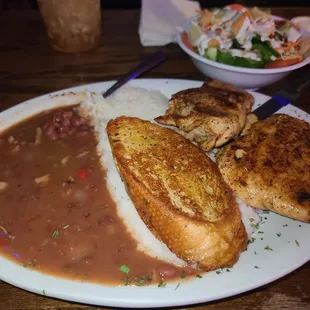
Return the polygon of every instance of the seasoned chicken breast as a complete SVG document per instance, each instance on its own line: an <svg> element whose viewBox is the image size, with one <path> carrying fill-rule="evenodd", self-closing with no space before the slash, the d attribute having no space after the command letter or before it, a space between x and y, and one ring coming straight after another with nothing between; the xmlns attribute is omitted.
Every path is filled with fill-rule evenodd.
<svg viewBox="0 0 310 310"><path fill-rule="evenodd" d="M247 116L254 102L253 96L241 89L235 86L223 83L213 79L209 79L199 88L195 88L184 90L172 95L169 108L164 116L157 117L155 121L161 124L175 126L178 128L180 133L190 140L196 142L201 149L205 151L209 151L215 147L218 147L224 144L232 138L238 136L245 125Z"/></svg>
<svg viewBox="0 0 310 310"><path fill-rule="evenodd" d="M148 121L144 121L138 118L120 117L110 121L107 126L107 131L115 163L126 186L127 191L143 221L156 237L167 245L169 249L179 257L189 263L197 263L199 268L206 270L212 270L222 267L232 266L246 246L247 237L238 206L231 190L224 181L216 165L201 150L186 139L172 130L161 127Z"/></svg>
<svg viewBox="0 0 310 310"><path fill-rule="evenodd" d="M287 115L276 114L263 121L255 122L246 135L238 138L223 149L217 159L218 166L225 180L235 192L237 196L251 206L257 208L265 210L270 210L291 218L306 222L310 222L310 124L306 122Z"/></svg>

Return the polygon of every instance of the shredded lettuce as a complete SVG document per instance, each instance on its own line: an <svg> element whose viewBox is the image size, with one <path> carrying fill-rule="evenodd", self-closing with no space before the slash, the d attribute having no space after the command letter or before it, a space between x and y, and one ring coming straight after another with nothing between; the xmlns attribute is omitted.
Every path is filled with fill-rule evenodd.
<svg viewBox="0 0 310 310"><path fill-rule="evenodd" d="M277 57L276 58L280 57L280 55L272 46L270 42L271 41L262 41L260 36L258 35L256 35L252 40L252 48L260 57L264 63L265 64L266 64L273 60L273 57Z"/></svg>
<svg viewBox="0 0 310 310"><path fill-rule="evenodd" d="M231 48L236 49L244 49L237 39L234 38L232 41L232 45Z"/></svg>
<svg viewBox="0 0 310 310"><path fill-rule="evenodd" d="M255 53L259 56L260 60L255 60L248 58L237 56L233 56L230 51L227 51L215 48L211 48L206 49L205 53L205 57L212 60L229 65L240 67L253 68L264 68L266 64L274 60L274 57L279 58L280 54L274 49L269 41L262 41L260 35L256 35L252 40L252 48ZM241 44L234 38L232 48L242 49ZM211 49L213 50L211 54Z"/></svg>
<svg viewBox="0 0 310 310"><path fill-rule="evenodd" d="M263 61L253 60L253 59L236 56L232 56L230 52L226 52L218 49L216 61L229 65L240 67L253 68L262 68L264 67L264 63Z"/></svg>

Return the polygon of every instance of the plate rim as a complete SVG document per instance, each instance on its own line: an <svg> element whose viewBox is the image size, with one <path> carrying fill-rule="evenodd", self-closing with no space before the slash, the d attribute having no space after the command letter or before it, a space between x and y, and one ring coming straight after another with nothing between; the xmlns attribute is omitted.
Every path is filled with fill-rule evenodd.
<svg viewBox="0 0 310 310"><path fill-rule="evenodd" d="M237 288L228 292L220 294L212 298L205 298L202 296L193 300L190 298L178 300L162 301L153 296L153 300L144 299L139 301L121 297L117 300L107 298L103 300L97 296L93 297L91 300L87 297L79 296L73 292L52 292L46 291L45 294L36 287L36 285L31 286L15 281L15 279L3 278L1 274L1 261L5 260L9 264L19 267L17 264L1 256L0 257L0 278L5 282L28 291L38 294L65 300L90 304L117 307L137 307L141 308L152 307L159 307L182 306L192 304L196 304L219 300L225 298L239 295L270 283L276 280L284 277L288 274L299 268L310 260L310 256L299 261L299 263L292 266L280 275L269 278L268 281L262 281L258 283L252 284L240 290ZM30 99L5 110L0 113L0 119L6 114L17 112L28 102L33 105L38 101L65 93L82 91L84 87L85 89L103 85L107 87L115 82L115 80L112 80L71 87L66 89L59 90ZM128 84L132 86L137 86L137 81L150 84L149 89L161 90L153 86L155 81L161 83L175 83L179 82L187 84L204 83L200 80L165 78L148 78L146 79L136 79ZM69 280L52 276L48 274L44 274L31 270L25 270L26 273L38 273L44 277L56 279L56 281L61 281L70 282L67 284L77 283L76 281ZM89 285L107 289L115 289L115 287L110 287L99 284L93 284L79 283L81 285ZM250 92L258 96L263 96L265 101L271 97L269 96L255 92ZM138 287L141 293L149 291L151 287ZM138 289L136 287L125 287L126 290ZM307 112L305 112L298 108L301 111L309 115ZM34 113L32 114L35 115L40 112ZM125 288L121 287L117 286L117 288ZM191 282L195 281L187 281ZM191 285L183 285L187 286Z"/></svg>

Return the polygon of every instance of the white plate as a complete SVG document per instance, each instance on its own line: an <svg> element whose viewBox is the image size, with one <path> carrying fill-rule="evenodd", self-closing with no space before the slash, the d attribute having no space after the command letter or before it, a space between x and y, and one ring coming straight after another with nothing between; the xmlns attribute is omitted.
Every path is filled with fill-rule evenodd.
<svg viewBox="0 0 310 310"><path fill-rule="evenodd" d="M183 282L177 287L178 282L168 284L164 289L156 286L144 287L112 287L76 282L54 277L26 269L1 257L0 258L0 277L3 281L24 289L40 294L67 300L91 304L120 307L152 307L177 306L211 301L239 294L269 283L291 272L310 260L310 244L308 238L310 234L310 225L289 219L275 214L270 213L262 216L265 223L260 225L259 231L264 233L255 232L255 242L250 244L247 251L241 254L240 260L230 271L222 270L220 274L213 272L208 273L199 278ZM18 121L45 109L57 106L56 100L45 95L12 108L0 114L0 130ZM182 89L201 86L202 82L196 81L165 79L138 79L131 82L130 85L159 90L169 98L174 93ZM97 92L101 92L111 86L113 82L104 82L58 91L57 94L71 91L75 92L85 90ZM293 116L310 121L310 115L293 106L286 106L282 111ZM253 92L256 107L266 101L270 97ZM273 251L264 249L268 245ZM281 233L280 238L276 235Z"/></svg>

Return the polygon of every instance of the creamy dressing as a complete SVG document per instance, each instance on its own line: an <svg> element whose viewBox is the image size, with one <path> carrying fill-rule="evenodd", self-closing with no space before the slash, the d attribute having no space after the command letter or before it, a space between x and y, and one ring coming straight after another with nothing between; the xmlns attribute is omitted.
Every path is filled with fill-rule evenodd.
<svg viewBox="0 0 310 310"><path fill-rule="evenodd" d="M269 39L270 42L273 48L276 49L280 48L282 46L282 42L278 41L274 39Z"/></svg>
<svg viewBox="0 0 310 310"><path fill-rule="evenodd" d="M243 56L244 58L248 58L250 59L259 61L260 59L255 52L246 52Z"/></svg>
<svg viewBox="0 0 310 310"><path fill-rule="evenodd" d="M290 27L287 33L287 37L288 41L292 42L296 42L301 36L300 32L295 29L294 27Z"/></svg>
<svg viewBox="0 0 310 310"><path fill-rule="evenodd" d="M259 61L260 59L255 52L241 50L239 49L231 49L230 51L232 55L232 56L236 56L240 57L247 58L254 60Z"/></svg>
<svg viewBox="0 0 310 310"><path fill-rule="evenodd" d="M238 40L239 42L245 50L251 50L252 46L252 40L254 36L255 38L255 33L254 33L249 30L247 30L244 35L243 37L242 37Z"/></svg>

